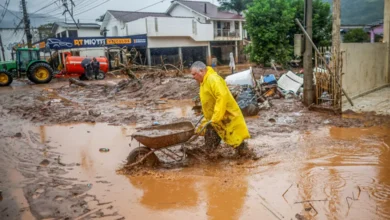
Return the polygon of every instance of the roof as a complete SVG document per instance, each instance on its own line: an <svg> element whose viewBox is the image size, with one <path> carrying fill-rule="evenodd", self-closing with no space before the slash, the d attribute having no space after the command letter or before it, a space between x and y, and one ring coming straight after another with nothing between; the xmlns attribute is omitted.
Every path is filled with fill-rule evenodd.
<svg viewBox="0 0 390 220"><path fill-rule="evenodd" d="M77 28L76 24L74 23L56 22L55 22L52 27L52 33L56 33L58 27L69 28ZM95 23L78 23L78 27L81 28L91 28L100 29L100 25Z"/></svg>
<svg viewBox="0 0 390 220"><path fill-rule="evenodd" d="M99 29L100 27L100 25L96 23L79 23L77 24L79 28L95 28ZM76 24L74 23L57 22L55 22L54 25L56 25L60 27L69 28L77 28Z"/></svg>
<svg viewBox="0 0 390 220"><path fill-rule="evenodd" d="M215 5L209 2L195 1L189 1L177 0L172 3L172 4L168 11L172 10L175 2L189 8L202 15L211 19L218 19L239 20L243 20L244 18L243 16L233 13L225 11L220 11L218 7L218 6Z"/></svg>
<svg viewBox="0 0 390 220"><path fill-rule="evenodd" d="M148 17L170 17L170 15L165 13L146 12L140 12L124 11L120 11L108 10L108 12L118 20L125 22L129 22L143 18Z"/></svg>
<svg viewBox="0 0 390 220"><path fill-rule="evenodd" d="M382 19L381 19L377 21L369 24L366 26L372 27L379 26L384 24L384 20Z"/></svg>

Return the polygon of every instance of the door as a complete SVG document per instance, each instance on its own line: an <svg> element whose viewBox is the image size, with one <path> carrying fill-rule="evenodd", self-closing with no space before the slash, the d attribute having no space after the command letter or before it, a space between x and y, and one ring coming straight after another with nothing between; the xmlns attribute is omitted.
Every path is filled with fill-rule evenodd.
<svg viewBox="0 0 390 220"><path fill-rule="evenodd" d="M17 56L18 67L19 71L25 72L28 65L31 59L31 56L30 51L26 50L20 50L22 51L18 51Z"/></svg>

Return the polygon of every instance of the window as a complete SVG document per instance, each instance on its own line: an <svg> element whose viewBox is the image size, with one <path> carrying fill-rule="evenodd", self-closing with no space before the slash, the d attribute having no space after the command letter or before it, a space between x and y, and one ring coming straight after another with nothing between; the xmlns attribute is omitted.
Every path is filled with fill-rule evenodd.
<svg viewBox="0 0 390 220"><path fill-rule="evenodd" d="M221 22L219 21L217 21L217 28L221 28Z"/></svg>
<svg viewBox="0 0 390 220"><path fill-rule="evenodd" d="M25 50L27 51L20 51L19 64L19 66L20 70L25 71L27 66L31 59L30 60L30 55L29 51Z"/></svg>
<svg viewBox="0 0 390 220"><path fill-rule="evenodd" d="M193 20L192 24L193 34L197 35L197 22Z"/></svg>
<svg viewBox="0 0 390 220"><path fill-rule="evenodd" d="M67 37L66 31L62 31L64 32L61 32L61 37L63 38Z"/></svg>
<svg viewBox="0 0 390 220"><path fill-rule="evenodd" d="M239 30L239 22L237 20L235 23L235 30Z"/></svg>
<svg viewBox="0 0 390 220"><path fill-rule="evenodd" d="M61 38L61 34L59 33L57 33L56 36L57 38Z"/></svg>
<svg viewBox="0 0 390 220"><path fill-rule="evenodd" d="M77 30L69 30L68 33L68 37L71 38L77 38L78 37L78 33Z"/></svg>
<svg viewBox="0 0 390 220"><path fill-rule="evenodd" d="M158 32L158 20L159 19L155 18L155 31Z"/></svg>
<svg viewBox="0 0 390 220"><path fill-rule="evenodd" d="M31 59L34 60L39 60L39 56L38 53L40 52L32 50L31 53Z"/></svg>

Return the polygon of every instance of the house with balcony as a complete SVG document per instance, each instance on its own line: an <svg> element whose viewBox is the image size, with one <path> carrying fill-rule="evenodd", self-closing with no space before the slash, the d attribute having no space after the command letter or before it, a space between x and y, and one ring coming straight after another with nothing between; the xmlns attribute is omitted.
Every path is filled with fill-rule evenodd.
<svg viewBox="0 0 390 220"><path fill-rule="evenodd" d="M210 64L212 58L217 58L219 63L228 63L229 59L229 55L232 51L235 56L236 62L241 61L239 56L242 52L243 48L243 40L247 37L246 32L243 28L245 19L241 16L231 12L219 11L217 6L208 2L188 1L174 0L165 13L138 12L126 11L118 11L108 10L105 15L101 28L109 36L123 36L145 34L147 35L147 48L140 50L141 54L146 57L149 65L155 65L160 63L162 59L170 63L176 63L183 61L185 66L189 66L193 62L200 60Z"/></svg>

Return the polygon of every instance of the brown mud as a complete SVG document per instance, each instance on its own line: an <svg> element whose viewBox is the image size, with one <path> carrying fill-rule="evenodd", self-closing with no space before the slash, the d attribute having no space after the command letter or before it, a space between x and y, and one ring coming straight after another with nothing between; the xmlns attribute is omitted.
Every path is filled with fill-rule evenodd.
<svg viewBox="0 0 390 220"><path fill-rule="evenodd" d="M201 148L203 141L201 137L190 145L189 164L176 164L163 154L156 153L164 164L154 169L143 169L134 175L126 175L118 171L127 163L126 158L130 151L140 144L130 138L138 127L149 126L156 122L161 124L189 120L195 124L200 118L191 111L193 98L197 93L197 86L190 78L163 78L161 85L159 80L148 79L141 90L134 95L130 87L111 97L102 86L83 88L61 82L42 86L17 86L11 89L0 88L0 167L2 199L0 203L0 219L89 219L93 218L112 219L335 219L390 219L390 148L390 118L373 114L357 114L350 112L341 116L309 111L296 100L272 100L273 107L269 110L262 110L258 116L245 118L252 137L247 141L260 160L251 160L235 157L235 151L224 144L212 155L206 155ZM110 152L100 152L99 148L109 148ZM119 82L109 79L106 84ZM180 153L178 147L174 147L175 152Z"/></svg>

